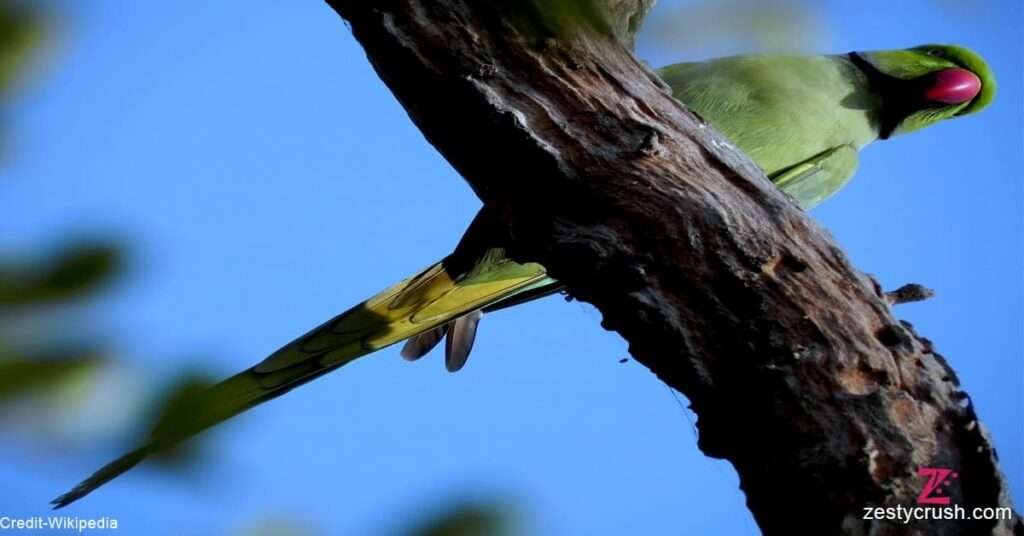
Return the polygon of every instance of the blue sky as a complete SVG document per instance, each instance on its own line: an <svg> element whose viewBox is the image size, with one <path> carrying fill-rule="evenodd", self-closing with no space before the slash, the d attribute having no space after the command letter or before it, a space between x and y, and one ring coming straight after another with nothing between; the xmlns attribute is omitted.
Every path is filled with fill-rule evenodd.
<svg viewBox="0 0 1024 536"><path fill-rule="evenodd" d="M0 180L0 235L3 247L30 249L84 233L108 233L123 239L131 250L130 276L88 311L89 330L116 338L123 359L156 378L194 364L224 376L248 366L309 328L449 252L480 205L466 184L425 141L377 77L341 20L322 2L121 2L57 3L59 39L8 116L13 148ZM71 515L119 517L122 528L158 533L205 533L239 529L259 519L290 518L332 535L389 530L403 518L459 498L497 498L515 505L532 534L757 533L730 465L701 456L689 420L665 386L639 364L617 362L627 354L622 339L601 329L594 309L554 298L487 317L470 364L457 376L445 373L439 354L409 365L392 348L340 370L217 430L203 471L184 477L141 468L70 508ZM891 288L915 281L938 290L936 299L898 308L950 361L993 435L1018 503L1024 496L1024 364L1024 268L1021 16L1019 1L982 2L968 13L949 1L816 2L813 14L821 34L811 43L822 52L898 48L930 42L967 44L987 58L1000 81L997 101L986 112L866 148L856 180L812 215L833 233L856 264ZM29 446L0 449L0 515L43 515L48 500L107 460L109 448L69 460L35 456ZM726 40L694 48L642 35L637 52L654 65L750 50L756 44ZM662 16L680 2L664 2L652 17Z"/></svg>

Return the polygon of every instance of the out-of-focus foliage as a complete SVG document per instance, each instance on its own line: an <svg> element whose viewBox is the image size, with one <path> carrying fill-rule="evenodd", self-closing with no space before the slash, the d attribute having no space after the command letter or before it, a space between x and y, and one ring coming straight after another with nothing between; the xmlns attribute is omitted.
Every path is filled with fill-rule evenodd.
<svg viewBox="0 0 1024 536"><path fill-rule="evenodd" d="M27 63L44 35L44 19L39 11L11 0L0 0L0 106L8 99L15 86L19 76L24 72ZM0 158L6 151L6 135L4 125L0 125Z"/></svg>
<svg viewBox="0 0 1024 536"><path fill-rule="evenodd" d="M727 49L739 52L780 52L813 50L820 46L827 33L821 17L817 14L814 3L807 0L701 0L681 2L663 2L645 24L645 31L657 46L672 50L708 50Z"/></svg>
<svg viewBox="0 0 1024 536"><path fill-rule="evenodd" d="M43 36L43 19L40 12L25 5L7 0L1 0L0 5L0 98L6 97L17 76Z"/></svg>
<svg viewBox="0 0 1024 536"><path fill-rule="evenodd" d="M518 516L503 502L465 501L453 501L441 511L417 515L401 529L385 528L370 533L391 536L514 536L525 533L517 528L519 523ZM232 533L242 536L316 536L324 533L316 528L315 522L285 517L269 517L255 521Z"/></svg>
<svg viewBox="0 0 1024 536"><path fill-rule="evenodd" d="M22 358L12 354L12 349L0 346L0 405L22 396L54 394L68 391L70 386L89 376L93 372L106 361L100 353L77 347L67 350L55 350L51 356L36 356L29 358Z"/></svg>
<svg viewBox="0 0 1024 536"><path fill-rule="evenodd" d="M568 28L583 23L592 23L600 20L600 14L591 0L562 0L558 2L549 2L541 0L530 0L529 3L532 9L550 25L559 28Z"/></svg>
<svg viewBox="0 0 1024 536"><path fill-rule="evenodd" d="M117 249L108 244L91 242L66 246L46 260L30 262L9 254L0 254L0 414L4 414L3 422L10 427L23 423L24 432L48 428L39 424L40 417L53 417L53 409L63 407L67 401L77 399L88 387L89 381L107 360L105 353L97 350L98 345L69 341L71 330L59 322L57 330L50 326L38 327L42 322L34 318L28 323L21 315L27 305L59 305L97 290L112 278L120 264ZM11 95L14 82L31 60L44 35L43 13L20 3L0 0L0 100L1 107Z"/></svg>
<svg viewBox="0 0 1024 536"><path fill-rule="evenodd" d="M316 536L323 533L296 519L282 518L269 518L257 520L232 533L240 536Z"/></svg>
<svg viewBox="0 0 1024 536"><path fill-rule="evenodd" d="M154 430L184 428L191 420L197 397L215 382L210 376L197 371L185 373L169 384L153 402L149 411L144 414L140 422L152 427L145 432L147 436ZM199 458L201 442L188 441L157 453L152 459L170 466L187 464ZM142 443L146 438L141 436L137 443Z"/></svg>
<svg viewBox="0 0 1024 536"><path fill-rule="evenodd" d="M488 503L469 502L455 504L442 512L428 517L404 532L408 536L510 536L517 534L515 517L510 511L502 505L497 503Z"/></svg>
<svg viewBox="0 0 1024 536"><path fill-rule="evenodd" d="M589 0L560 0L556 2L543 0L524 0L524 12L534 16L545 32L558 37L583 25L611 32L624 41L630 41L643 19L643 14L654 4L654 0L642 0L643 4L639 6L634 2L616 4Z"/></svg>
<svg viewBox="0 0 1024 536"><path fill-rule="evenodd" d="M140 372L113 360L105 342L97 345L95 335L80 336L81 327L66 315L71 304L99 293L122 273L122 250L112 241L91 240L68 243L40 260L0 252L0 428L0 432L33 440L56 441L66 446L84 437L93 442L120 441L132 437L146 437L156 421L165 424L179 417L198 391L212 383L209 377L198 372L183 375L153 397L138 397L134 394L149 383ZM22 73L31 64L46 37L47 13L23 3L0 0L0 108L9 100ZM197 447L194 443L170 451L156 460L179 467L194 461ZM45 315L36 314L36 306L48 306Z"/></svg>
<svg viewBox="0 0 1024 536"><path fill-rule="evenodd" d="M122 263L119 249L109 243L87 242L64 246L46 261L34 263L0 258L0 312L9 307L67 301L96 291L113 279Z"/></svg>
<svg viewBox="0 0 1024 536"><path fill-rule="evenodd" d="M0 350L0 433L7 439L17 439L18 444L25 442L32 445L31 452L68 452L72 449L87 447L105 439L125 424L119 411L95 411L99 406L89 403L104 383L110 383L111 362L104 351L87 343L57 343L45 341L46 346L33 348L23 344L5 342Z"/></svg>

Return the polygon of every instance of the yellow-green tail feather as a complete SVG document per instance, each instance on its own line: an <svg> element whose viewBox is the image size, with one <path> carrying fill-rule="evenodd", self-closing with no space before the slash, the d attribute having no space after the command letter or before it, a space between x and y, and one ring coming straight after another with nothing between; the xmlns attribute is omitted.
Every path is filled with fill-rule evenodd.
<svg viewBox="0 0 1024 536"><path fill-rule="evenodd" d="M457 277L447 272L443 261L361 303L283 347L260 363L215 385L162 418L144 445L105 466L53 502L56 508L61 508L82 497L141 462L146 456L172 446L252 407L284 394L292 389L365 355L432 329L548 280L544 268L537 264L517 264L505 258L498 249L485 256L469 273Z"/></svg>

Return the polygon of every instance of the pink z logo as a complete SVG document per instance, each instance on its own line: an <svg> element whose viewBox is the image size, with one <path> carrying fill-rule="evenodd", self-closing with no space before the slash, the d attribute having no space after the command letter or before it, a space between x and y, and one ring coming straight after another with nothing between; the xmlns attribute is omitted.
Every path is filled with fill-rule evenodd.
<svg viewBox="0 0 1024 536"><path fill-rule="evenodd" d="M946 468L922 467L917 471L919 476L928 477L917 499L917 503L921 505L950 505L950 497L946 496L940 496L943 492L945 487L949 486L952 479L958 478L958 474L950 469Z"/></svg>

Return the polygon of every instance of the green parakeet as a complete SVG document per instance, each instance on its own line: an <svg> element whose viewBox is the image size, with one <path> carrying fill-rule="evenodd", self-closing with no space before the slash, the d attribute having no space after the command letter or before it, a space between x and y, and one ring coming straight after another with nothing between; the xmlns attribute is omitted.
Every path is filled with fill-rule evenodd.
<svg viewBox="0 0 1024 536"><path fill-rule="evenodd" d="M984 60L969 49L955 46L928 45L907 49L820 56L737 56L696 63L681 63L658 70L677 98L703 117L751 157L773 182L805 208L813 207L840 189L854 174L859 150L869 143L984 109L994 97L995 82ZM504 256L485 208L475 220L454 252L443 260L359 304L290 343L251 368L221 382L157 424L147 443L104 467L52 503L64 507L137 464L148 455L165 448L371 352L407 339L402 356L416 360L446 337L446 367L453 372L465 364L482 312L518 304L562 289L537 263L517 264Z"/></svg>

